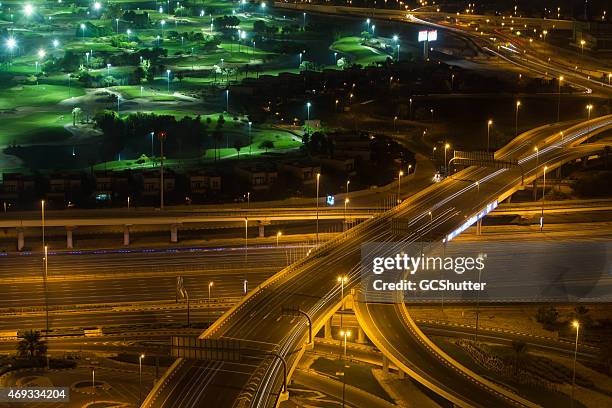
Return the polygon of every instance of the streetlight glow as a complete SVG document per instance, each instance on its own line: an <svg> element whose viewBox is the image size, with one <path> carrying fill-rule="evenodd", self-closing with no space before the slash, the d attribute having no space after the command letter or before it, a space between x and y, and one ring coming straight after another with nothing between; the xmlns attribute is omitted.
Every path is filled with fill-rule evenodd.
<svg viewBox="0 0 612 408"><path fill-rule="evenodd" d="M29 17L30 16L34 13L34 7L30 4L29 3L25 5L23 11L25 15Z"/></svg>

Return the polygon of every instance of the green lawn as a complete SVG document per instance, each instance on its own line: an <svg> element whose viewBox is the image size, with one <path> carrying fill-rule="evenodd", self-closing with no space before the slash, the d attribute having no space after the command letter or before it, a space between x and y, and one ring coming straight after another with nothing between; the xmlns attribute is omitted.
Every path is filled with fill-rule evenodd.
<svg viewBox="0 0 612 408"><path fill-rule="evenodd" d="M70 133L63 128L64 125L71 123L72 118L71 113L68 107L63 119L59 118L63 115L57 112L41 112L24 115L6 114L0 114L0 145L5 145L14 143L21 144L57 142L64 140L70 137Z"/></svg>
<svg viewBox="0 0 612 408"><path fill-rule="evenodd" d="M10 109L18 107L31 106L36 107L55 104L63 100L68 98L68 87L63 85L41 84L37 85L17 85L7 88L0 88L0 109ZM84 93L81 88L71 88L71 96L78 96Z"/></svg>
<svg viewBox="0 0 612 408"><path fill-rule="evenodd" d="M330 48L333 50L343 54L349 54L353 62L363 65L369 65L378 61L384 61L390 55L370 47L361 45L361 38L354 36L347 37L344 37L334 42Z"/></svg>

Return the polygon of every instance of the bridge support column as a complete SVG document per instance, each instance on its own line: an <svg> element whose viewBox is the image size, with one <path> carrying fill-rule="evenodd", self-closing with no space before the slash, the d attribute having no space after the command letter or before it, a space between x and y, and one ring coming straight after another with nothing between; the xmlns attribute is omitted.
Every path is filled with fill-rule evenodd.
<svg viewBox="0 0 612 408"><path fill-rule="evenodd" d="M128 225L124 225L123 230L123 245L125 246L129 246L130 244L130 236L129 227Z"/></svg>
<svg viewBox="0 0 612 408"><path fill-rule="evenodd" d="M66 244L68 249L72 249L73 247L73 231L74 227L68 226L66 228Z"/></svg>
<svg viewBox="0 0 612 408"><path fill-rule="evenodd" d="M537 178L536 178L533 183L532 189L533 193L533 201L537 201L537 191L538 193L537 186Z"/></svg>
<svg viewBox="0 0 612 408"><path fill-rule="evenodd" d="M360 344L364 344L367 343L365 333L361 327L359 326L357 329L357 334L356 343Z"/></svg>
<svg viewBox="0 0 612 408"><path fill-rule="evenodd" d="M388 373L389 371L389 361L387 357L383 355L383 364L382 368L385 373Z"/></svg>
<svg viewBox="0 0 612 408"><path fill-rule="evenodd" d="M263 223L260 223L258 226L258 237L261 238L265 237L265 227Z"/></svg>
<svg viewBox="0 0 612 408"><path fill-rule="evenodd" d="M178 241L178 225L176 224L172 224L170 230L170 242L175 243L179 242Z"/></svg>
<svg viewBox="0 0 612 408"><path fill-rule="evenodd" d="M24 236L24 232L23 228L17 228L17 249L18 251L22 251L25 245Z"/></svg>
<svg viewBox="0 0 612 408"><path fill-rule="evenodd" d="M325 322L324 333L324 338L327 339L332 339L332 319L330 318Z"/></svg>
<svg viewBox="0 0 612 408"><path fill-rule="evenodd" d="M476 228L476 233L479 237L482 233L482 219L481 219L477 221Z"/></svg>
<svg viewBox="0 0 612 408"><path fill-rule="evenodd" d="M344 220L346 221L343 221L342 226L342 231L345 232L349 229L348 221Z"/></svg>

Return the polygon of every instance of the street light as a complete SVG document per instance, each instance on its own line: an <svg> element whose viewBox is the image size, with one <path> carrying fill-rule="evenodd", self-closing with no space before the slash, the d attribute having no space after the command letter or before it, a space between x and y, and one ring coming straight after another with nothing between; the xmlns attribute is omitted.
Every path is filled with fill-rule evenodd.
<svg viewBox="0 0 612 408"><path fill-rule="evenodd" d="M316 243L318 246L319 240L319 195L320 177L320 173L317 173L316 178Z"/></svg>
<svg viewBox="0 0 612 408"><path fill-rule="evenodd" d="M539 149L536 145L534 148L534 150L536 154L536 165L539 165Z"/></svg>
<svg viewBox="0 0 612 408"><path fill-rule="evenodd" d="M586 104L587 113L588 111L588 117L587 115L588 120L590 120L591 112L592 108L593 110L593 106L592 104L588 104L587 106Z"/></svg>
<svg viewBox="0 0 612 408"><path fill-rule="evenodd" d="M575 346L574 354L573 367L572 387L571 394L571 407L575 406L574 405L574 397L575 385L576 369L577 351L578 347L578 343L580 324L577 320L572 321L572 326L576 329Z"/></svg>
<svg viewBox="0 0 612 408"><path fill-rule="evenodd" d="M166 23L166 21L162 19L160 22L161 28L161 36L163 39L164 35L164 27Z"/></svg>
<svg viewBox="0 0 612 408"><path fill-rule="evenodd" d="M310 114L311 102L307 102L306 104L307 110L307 119L309 122L310 118Z"/></svg>
<svg viewBox="0 0 612 408"><path fill-rule="evenodd" d="M493 122L490 118L487 123L487 152L491 151L490 150L490 131L492 124L493 126Z"/></svg>
<svg viewBox="0 0 612 408"><path fill-rule="evenodd" d="M446 143L444 147L444 162L445 172L448 177L448 172L447 155L447 151L450 147L450 144Z"/></svg>
<svg viewBox="0 0 612 408"><path fill-rule="evenodd" d="M211 280L208 284L208 300L209 306L211 303L211 290L214 285L214 282L212 281Z"/></svg>
<svg viewBox="0 0 612 408"><path fill-rule="evenodd" d="M130 29L127 29L126 32L128 40L129 42L130 40L130 36L132 32Z"/></svg>
<svg viewBox="0 0 612 408"><path fill-rule="evenodd" d="M145 356L144 354L140 354L139 359L139 403L141 402L142 392L142 360L143 360Z"/></svg>
<svg viewBox="0 0 612 408"><path fill-rule="evenodd" d="M350 330L341 330L340 334L344 341L344 357L345 361L347 357L347 338L351 337L351 333L352 334Z"/></svg>
<svg viewBox="0 0 612 408"><path fill-rule="evenodd" d="M404 174L404 173L401 169L398 174L398 189L397 202L398 204L401 203L401 178Z"/></svg>
<svg viewBox="0 0 612 408"><path fill-rule="evenodd" d="M229 112L229 89L227 89L225 90L226 102L226 112L230 113Z"/></svg>
<svg viewBox="0 0 612 408"><path fill-rule="evenodd" d="M349 202L349 198L347 196L344 201L344 221L346 224L347 218L346 214L347 212L347 206Z"/></svg>
<svg viewBox="0 0 612 408"><path fill-rule="evenodd" d="M542 198L541 213L540 226L540 230L542 233L544 222L544 206L545 198L546 178L546 172L548 168L547 166L544 166L543 171L543 181Z"/></svg>
<svg viewBox="0 0 612 408"><path fill-rule="evenodd" d="M585 40L581 40L580 42L581 48L581 52L583 55L584 51L584 46L586 43L586 41Z"/></svg>
<svg viewBox="0 0 612 408"><path fill-rule="evenodd" d="M518 119L519 109L521 105L521 101L517 101L516 104L515 122L515 136L518 136Z"/></svg>
<svg viewBox="0 0 612 408"><path fill-rule="evenodd" d="M560 76L558 82L558 97L557 116L557 122L561 121L560 120L560 111L561 93L561 84L564 79L564 77L562 76Z"/></svg>
<svg viewBox="0 0 612 408"><path fill-rule="evenodd" d="M170 79L171 71L169 68L167 71L167 92L169 95L170 91Z"/></svg>
<svg viewBox="0 0 612 408"><path fill-rule="evenodd" d="M84 41L85 31L86 27L84 23L80 24L80 28L82 32L82 41Z"/></svg>
<svg viewBox="0 0 612 408"><path fill-rule="evenodd" d="M107 63L107 76L110 76L110 70L111 64L109 63Z"/></svg>
<svg viewBox="0 0 612 408"><path fill-rule="evenodd" d="M29 17L30 16L34 13L34 7L30 4L29 3L25 5L23 11L25 15Z"/></svg>
<svg viewBox="0 0 612 408"><path fill-rule="evenodd" d="M278 231L276 235L276 245L278 248L279 244L279 239L282 235L282 232L280 231Z"/></svg>
<svg viewBox="0 0 612 408"><path fill-rule="evenodd" d="M342 305L341 306L344 311L344 283L348 281L348 277L346 275L342 275L337 277L337 282L340 283L341 287L341 301Z"/></svg>

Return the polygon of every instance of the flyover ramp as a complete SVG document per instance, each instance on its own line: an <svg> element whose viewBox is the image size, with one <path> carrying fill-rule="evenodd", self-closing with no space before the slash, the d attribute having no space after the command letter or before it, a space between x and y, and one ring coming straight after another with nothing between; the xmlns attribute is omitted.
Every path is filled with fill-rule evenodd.
<svg viewBox="0 0 612 408"><path fill-rule="evenodd" d="M513 406L536 407L536 405L487 380L472 372L454 360L435 345L418 327L410 317L403 304L366 303L355 301L353 305L357 321L369 338L384 355L402 371L434 392L460 407L509 407Z"/></svg>

